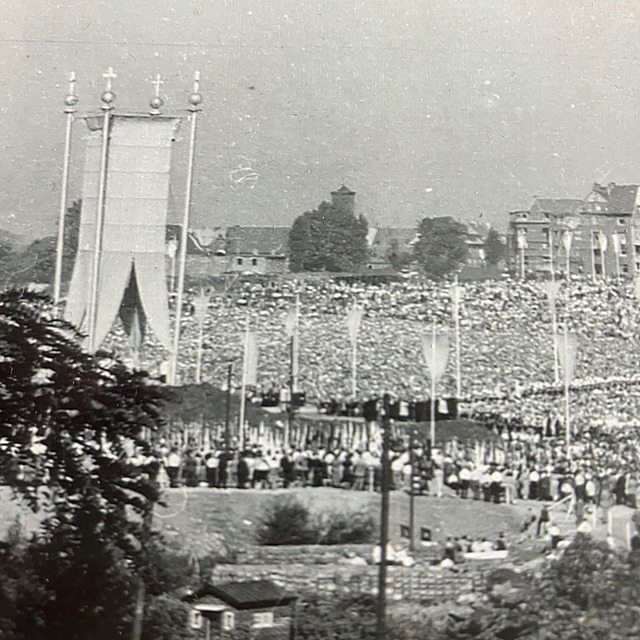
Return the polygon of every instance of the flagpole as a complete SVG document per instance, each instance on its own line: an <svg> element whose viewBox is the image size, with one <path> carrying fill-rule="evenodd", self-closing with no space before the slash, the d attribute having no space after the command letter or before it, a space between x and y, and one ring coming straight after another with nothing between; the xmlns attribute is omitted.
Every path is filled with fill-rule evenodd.
<svg viewBox="0 0 640 640"><path fill-rule="evenodd" d="M354 400L357 396L357 336L355 336L352 345L352 396Z"/></svg>
<svg viewBox="0 0 640 640"><path fill-rule="evenodd" d="M435 447L435 410L436 378L435 374L436 368L436 324L434 320L432 330L432 351L431 374L431 392L430 415L430 438L432 451Z"/></svg>
<svg viewBox="0 0 640 640"><path fill-rule="evenodd" d="M554 369L554 381L556 385L560 383L560 378L558 356L557 315L556 303L557 291L555 283L555 278L552 271L551 281L548 292L548 298L550 309L552 327L553 347Z"/></svg>
<svg viewBox="0 0 640 640"><path fill-rule="evenodd" d="M115 96L112 90L112 80L117 77L110 66L103 76L106 80L106 87L101 97L103 103L101 107L103 111L102 142L100 162L98 192L97 199L92 269L90 295L88 309L88 347L91 352L95 350L98 294L99 282L99 273L103 227L106 185L111 113Z"/></svg>
<svg viewBox="0 0 640 640"><path fill-rule="evenodd" d="M599 241L601 250L602 266L602 272L603 280L607 281L606 280L606 240L602 240L603 236L599 234Z"/></svg>
<svg viewBox="0 0 640 640"><path fill-rule="evenodd" d="M569 360L568 337L568 314L565 318L564 329L564 370L564 381L565 403L565 420L567 449L567 459L570 460L571 428L570 419L569 384Z"/></svg>
<svg viewBox="0 0 640 640"><path fill-rule="evenodd" d="M458 281L458 276L456 273L454 280L454 289L455 293L454 302L454 317L456 340L456 395L458 399L461 397L461 355L460 332L460 289Z"/></svg>
<svg viewBox="0 0 640 640"><path fill-rule="evenodd" d="M619 287L621 280L620 257L620 242L618 234L613 234L612 239L614 251L616 272L616 280Z"/></svg>
<svg viewBox="0 0 640 640"><path fill-rule="evenodd" d="M229 363L228 367L227 378L226 408L225 417L225 429L224 434L225 450L228 450L230 446L230 420L232 379L233 375L233 363Z"/></svg>
<svg viewBox="0 0 640 640"><path fill-rule="evenodd" d="M244 434L245 412L245 401L247 377L248 356L249 342L249 315L247 314L245 330L243 365L241 384L241 389L239 413L239 448L244 447Z"/></svg>
<svg viewBox="0 0 640 640"><path fill-rule="evenodd" d="M191 204L197 123L197 118L202 100L200 92L200 72L196 71L194 76L193 91L189 98L191 117L191 125L189 145L186 186L182 224L180 237L179 254L178 279L175 306L175 312L173 342L170 376L170 384L175 386L177 381L178 355L185 281L186 261Z"/></svg>
<svg viewBox="0 0 640 640"><path fill-rule="evenodd" d="M295 309L295 322L291 339L291 392L298 391L299 363L299 308L300 302L299 293L296 294Z"/></svg>
<svg viewBox="0 0 640 640"><path fill-rule="evenodd" d="M66 106L64 111L67 115L64 142L62 177L61 178L61 192L57 235L56 256L53 290L53 302L56 307L60 303L63 259L64 249L64 241L65 221L67 209L68 178L69 172L70 156L72 132L72 127L74 120L75 106L78 101L78 97L75 92L76 77L75 72L71 72L69 76L69 92L64 101Z"/></svg>
<svg viewBox="0 0 640 640"><path fill-rule="evenodd" d="M592 277L592 281L595 285L596 279L595 256L595 245L594 232L592 228L590 232L591 248L591 263Z"/></svg>
<svg viewBox="0 0 640 640"><path fill-rule="evenodd" d="M201 372L202 368L203 348L204 326L204 321L202 320L199 324L197 347L196 361L195 380L195 384L201 384Z"/></svg>

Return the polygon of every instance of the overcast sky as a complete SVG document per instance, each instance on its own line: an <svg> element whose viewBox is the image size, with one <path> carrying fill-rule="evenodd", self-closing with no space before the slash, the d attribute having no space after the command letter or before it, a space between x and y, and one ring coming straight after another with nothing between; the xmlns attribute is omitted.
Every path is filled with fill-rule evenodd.
<svg viewBox="0 0 640 640"><path fill-rule="evenodd" d="M2 56L0 115L0 226L36 237L53 231L57 214L64 125L62 106L68 70L78 73L79 109L96 109L103 84L102 73L111 64L118 75L114 85L119 109L146 109L152 90L149 80L159 72L167 79L163 89L167 112L185 108L193 71L201 69L204 107L200 120L194 191L195 223L204 226L239 224L289 224L296 215L330 198L329 191L345 183L357 192L357 209L381 225L411 226L424 215L447 214L466 220L478 218L503 226L507 210L528 207L533 196L583 198L593 182L640 182L640 123L638 117L640 70L640 6L637 1L521 0L125 0L95 1L3 0L0 15L0 52ZM77 124L71 197L77 197L83 129ZM175 199L179 209L182 183L176 178Z"/></svg>

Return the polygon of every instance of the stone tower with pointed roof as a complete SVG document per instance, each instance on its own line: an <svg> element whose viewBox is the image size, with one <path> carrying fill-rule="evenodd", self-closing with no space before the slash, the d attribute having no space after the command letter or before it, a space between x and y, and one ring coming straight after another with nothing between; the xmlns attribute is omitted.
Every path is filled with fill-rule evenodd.
<svg viewBox="0 0 640 640"><path fill-rule="evenodd" d="M331 192L332 200L332 205L339 210L355 215L355 192L350 189L343 184L338 190Z"/></svg>

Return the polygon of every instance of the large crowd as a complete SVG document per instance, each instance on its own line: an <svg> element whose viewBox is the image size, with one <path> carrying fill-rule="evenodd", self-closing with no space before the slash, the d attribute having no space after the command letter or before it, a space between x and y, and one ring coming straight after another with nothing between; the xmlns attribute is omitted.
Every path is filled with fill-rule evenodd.
<svg viewBox="0 0 640 640"><path fill-rule="evenodd" d="M229 363L235 363L233 386L239 390L243 345L243 332L247 318L259 337L260 352L258 374L259 392L288 386L290 372L289 341L285 328L287 315L299 295L300 321L299 385L311 403L351 397L351 350L346 324L347 311L356 303L365 309L357 341L357 386L359 398L375 397L387 392L398 398L421 399L430 395L421 339L435 321L439 330L451 333L451 350L447 372L437 387L439 395L455 395L455 338L451 284L418 280L373 284L321 278L264 281L237 281L224 295L211 295L204 325L202 380L224 388ZM536 428L552 413L563 412L562 395L523 395L523 389L554 387L553 342L549 301L542 282L505 280L461 284L460 319L461 389L468 413L494 412ZM640 325L640 309L631 285L575 279L568 286L562 282L556 305L560 330L566 318L569 330L578 336L577 367L571 399L572 420L577 429L613 421L627 423L639 416L640 385L628 381L640 366L640 347L636 327ZM193 382L199 330L188 299L183 317L179 367L181 382ZM142 353L142 366L157 374L168 357L150 336ZM128 347L121 331L114 331L109 344L126 357ZM607 386L597 385L580 390L580 385L609 380Z"/></svg>

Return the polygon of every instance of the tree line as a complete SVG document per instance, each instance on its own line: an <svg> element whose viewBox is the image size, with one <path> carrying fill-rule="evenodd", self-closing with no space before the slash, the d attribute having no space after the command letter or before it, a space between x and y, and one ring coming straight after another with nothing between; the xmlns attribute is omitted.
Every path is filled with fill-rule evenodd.
<svg viewBox="0 0 640 640"><path fill-rule="evenodd" d="M357 272L365 266L370 253L367 239L369 228L365 216L357 216L323 201L316 209L306 212L295 219L289 234L289 249L290 267L293 272L311 271L340 272ZM411 247L400 247L397 242L392 242L383 256L397 271L413 265L428 278L442 279L460 270L468 260L469 255L467 226L449 216L422 218L416 229L416 240ZM490 227L485 242L485 263L490 266L496 266L505 258L506 248L498 231Z"/></svg>

